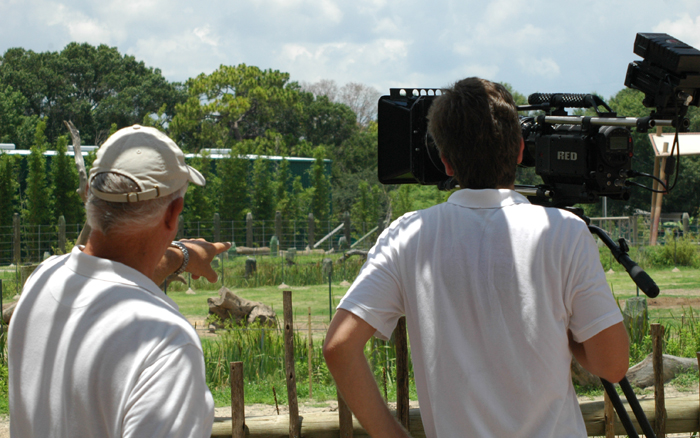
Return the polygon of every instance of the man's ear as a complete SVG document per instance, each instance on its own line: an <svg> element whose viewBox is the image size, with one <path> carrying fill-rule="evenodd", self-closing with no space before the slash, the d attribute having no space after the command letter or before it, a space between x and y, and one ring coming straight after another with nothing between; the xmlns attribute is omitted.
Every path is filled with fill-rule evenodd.
<svg viewBox="0 0 700 438"><path fill-rule="evenodd" d="M183 209L184 205L184 198L180 197L171 202L166 210L165 214L164 219L165 224L168 230L172 231L177 229L179 216Z"/></svg>
<svg viewBox="0 0 700 438"><path fill-rule="evenodd" d="M521 163L523 159L524 147L524 139L521 137L520 145L520 149L517 161L518 165L519 164Z"/></svg>
<svg viewBox="0 0 700 438"><path fill-rule="evenodd" d="M452 167L442 154L440 154L440 158L445 167L445 173L449 176L454 176L454 171Z"/></svg>

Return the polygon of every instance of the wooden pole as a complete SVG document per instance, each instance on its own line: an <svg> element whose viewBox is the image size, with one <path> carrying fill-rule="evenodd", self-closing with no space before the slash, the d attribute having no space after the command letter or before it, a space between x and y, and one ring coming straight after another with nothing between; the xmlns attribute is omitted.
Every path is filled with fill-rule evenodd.
<svg viewBox="0 0 700 438"><path fill-rule="evenodd" d="M243 362L230 362L230 369L231 393L232 438L245 438L246 434L245 419L244 385L243 370Z"/></svg>
<svg viewBox="0 0 700 438"><path fill-rule="evenodd" d="M665 438L665 426L666 414L664 392L663 361L663 348L662 344L663 340L664 328L661 324L656 323L651 325L651 329L653 353L654 389L655 399L655 416L654 427L657 438Z"/></svg>
<svg viewBox="0 0 700 438"><path fill-rule="evenodd" d="M337 390L338 407L339 423L339 436L342 438L352 438L354 433L353 426L353 420L352 413L343 398L339 391Z"/></svg>
<svg viewBox="0 0 700 438"><path fill-rule="evenodd" d="M309 398L312 398L312 366L313 344L312 336L311 315L311 307L308 307L308 365L309 387Z"/></svg>
<svg viewBox="0 0 700 438"><path fill-rule="evenodd" d="M699 371L700 369L700 352L696 352L697 359L698 363ZM700 381L699 383L699 397L700 395ZM699 404L699 412L700 410L700 403ZM700 402L700 400L698 401Z"/></svg>
<svg viewBox="0 0 700 438"><path fill-rule="evenodd" d="M295 371L294 346L292 296L292 291L283 291L284 322L285 336L285 366L288 398L289 414L289 438L300 438L301 434L301 426L299 417Z"/></svg>
<svg viewBox="0 0 700 438"><path fill-rule="evenodd" d="M398 321L394 334L396 349L396 367L397 399L397 418L406 430L409 430L409 383L408 360L408 350L406 328L406 319L403 315Z"/></svg>
<svg viewBox="0 0 700 438"><path fill-rule="evenodd" d="M615 413L614 408L607 392L604 390L604 411L605 433L605 438L615 438Z"/></svg>
<svg viewBox="0 0 700 438"><path fill-rule="evenodd" d="M654 195L651 210L652 227L650 237L650 245L656 245L657 242L660 217L662 206L663 193L653 193ZM661 181L665 181L666 176L665 171L666 163L667 159L665 155L660 158L656 157L655 162L654 175L658 177ZM668 154L668 142L664 142L663 147L663 153ZM656 190L662 190L661 184L655 181Z"/></svg>

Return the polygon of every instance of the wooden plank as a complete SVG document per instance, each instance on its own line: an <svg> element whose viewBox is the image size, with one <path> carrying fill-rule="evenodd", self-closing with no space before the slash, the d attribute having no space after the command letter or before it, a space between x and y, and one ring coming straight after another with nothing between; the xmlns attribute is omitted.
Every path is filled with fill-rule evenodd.
<svg viewBox="0 0 700 438"><path fill-rule="evenodd" d="M665 434L680 433L690 433L700 431L698 408L698 400L696 396L669 399L665 401L666 413ZM587 431L587 436L605 436L605 414L603 401L583 402L580 405ZM655 424L655 400L640 400L641 406L651 424ZM641 434L642 432L630 407L623 401L625 407L637 432ZM615 423L615 435L626 435L624 428L616 416Z"/></svg>
<svg viewBox="0 0 700 438"><path fill-rule="evenodd" d="M298 410L297 389L295 371L294 344L293 322L292 291L283 291L284 323L285 349L285 364L287 388L289 412L289 425L288 436L291 438L301 438L301 425Z"/></svg>
<svg viewBox="0 0 700 438"><path fill-rule="evenodd" d="M230 362L231 395L232 434L232 438L245 438L245 410L244 389L243 366L243 362Z"/></svg>
<svg viewBox="0 0 700 438"><path fill-rule="evenodd" d="M695 432L700 432L698 396L690 396L674 398L666 400L667 417L666 422L666 434L678 433L689 434ZM339 417L338 412L305 413L301 431L303 438L337 438L339 434ZM257 438L283 438L288 436L289 415L278 415L246 418L246 436ZM603 401L581 402L580 406L588 436L605 436L605 414ZM419 409L410 409L410 432L412 437L417 438L425 437ZM212 437L231 437L231 419L225 421L215 422L213 426ZM654 400L641 400L640 404L650 422L654 423L654 415L655 407ZM353 418L353 432L355 437L364 437L368 436L357 420ZM631 409L625 401L623 403L638 433L642 433ZM626 436L626 432L616 416L615 421L615 431L616 435Z"/></svg>
<svg viewBox="0 0 700 438"><path fill-rule="evenodd" d="M403 315L398 321L396 328L394 332L394 337L396 349L396 371L397 393L397 419L402 424L405 429L409 430L409 381L408 358L408 345L406 329L406 319Z"/></svg>
<svg viewBox="0 0 700 438"><path fill-rule="evenodd" d="M339 438L339 416L338 412L305 413L301 429L301 433L304 438ZM278 416L250 417L246 419L247 432L246 436L250 438L284 438L288 436L288 428L289 418L287 414ZM410 409L411 427L410 433L413 438L426 438L424 432L419 409ZM215 422L212 431L212 437L222 438L231 436L231 420ZM357 438L370 436L353 416L353 436Z"/></svg>
<svg viewBox="0 0 700 438"><path fill-rule="evenodd" d="M664 388L663 363L663 341L664 327L657 323L651 325L653 357L654 384L655 406L655 413L654 432L658 438L665 438L666 433L665 426L666 414Z"/></svg>
<svg viewBox="0 0 700 438"><path fill-rule="evenodd" d="M337 391L338 408L339 426L339 434L340 438L353 438L354 433L353 416L351 411L345 402L341 395L339 391Z"/></svg>

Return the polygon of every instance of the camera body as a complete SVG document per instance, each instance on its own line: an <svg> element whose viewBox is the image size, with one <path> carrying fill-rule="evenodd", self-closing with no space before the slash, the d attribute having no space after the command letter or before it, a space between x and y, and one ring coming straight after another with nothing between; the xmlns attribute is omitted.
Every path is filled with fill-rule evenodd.
<svg viewBox="0 0 700 438"><path fill-rule="evenodd" d="M700 52L668 35L639 33L635 42L635 53L647 59L629 64L625 86L641 90L645 94L644 105L654 109L648 117L637 119L618 117L598 96L575 94L533 94L528 98L529 105L518 107L519 111L526 111L529 115L521 118L521 130L526 146L522 166L533 167L545 184L528 188L531 201L541 204L564 207L579 203L594 203L602 196L617 200L627 200L630 196L628 180L634 173L631 168L634 151L630 127L641 133L656 125L673 126L679 131L688 128L689 122L685 116L689 105L697 106L700 101ZM378 101L378 180L384 184L437 184L442 190L456 187L456 181L446 175L436 147L427 131L427 116L431 103L442 93L439 88L395 88ZM564 108L590 108L595 110L596 117L569 116Z"/></svg>

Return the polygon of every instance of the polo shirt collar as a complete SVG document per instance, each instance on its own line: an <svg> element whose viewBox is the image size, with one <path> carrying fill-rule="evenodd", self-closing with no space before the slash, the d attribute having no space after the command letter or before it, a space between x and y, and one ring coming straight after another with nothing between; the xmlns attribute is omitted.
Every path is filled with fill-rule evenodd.
<svg viewBox="0 0 700 438"><path fill-rule="evenodd" d="M176 310L179 310L179 306L169 297L149 278L140 272L124 264L107 259L102 258L89 255L83 252L83 246L74 246L66 263L67 267L82 276L115 283L139 288L148 292L160 300L164 302Z"/></svg>
<svg viewBox="0 0 700 438"><path fill-rule="evenodd" d="M530 204L526 197L510 189L482 189L478 190L468 189L463 189L454 193L448 198L447 202L461 206L471 208L499 208L519 204Z"/></svg>

